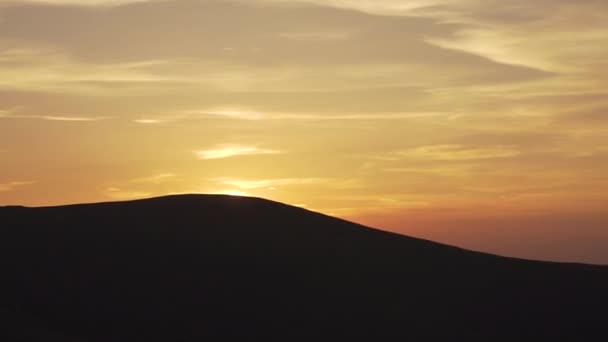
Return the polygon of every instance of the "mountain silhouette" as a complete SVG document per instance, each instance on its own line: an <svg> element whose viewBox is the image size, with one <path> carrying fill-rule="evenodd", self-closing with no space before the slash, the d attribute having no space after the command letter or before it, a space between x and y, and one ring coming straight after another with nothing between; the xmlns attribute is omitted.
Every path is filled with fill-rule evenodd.
<svg viewBox="0 0 608 342"><path fill-rule="evenodd" d="M373 229L306 210L262 199L217 195L180 195L133 201L34 208L20 207L0 207L0 320L0 340L7 341L149 342L199 341L227 339L299 341L364 339L372 341L577 341L608 340L608 267L533 261L494 256Z"/></svg>

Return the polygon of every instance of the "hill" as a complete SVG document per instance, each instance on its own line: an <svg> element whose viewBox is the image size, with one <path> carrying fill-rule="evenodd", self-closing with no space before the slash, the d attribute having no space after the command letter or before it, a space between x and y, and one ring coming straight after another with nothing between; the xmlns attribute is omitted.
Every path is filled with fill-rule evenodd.
<svg viewBox="0 0 608 342"><path fill-rule="evenodd" d="M114 342L197 341L225 339L308 341L315 339L342 341L349 339L430 341L451 339L457 341L584 341L608 339L606 312L608 305L608 267L520 260L479 253L377 230L302 209L262 199L215 195L181 195L134 201L33 208L0 206L0 320L0 338L5 341L47 341Z"/></svg>

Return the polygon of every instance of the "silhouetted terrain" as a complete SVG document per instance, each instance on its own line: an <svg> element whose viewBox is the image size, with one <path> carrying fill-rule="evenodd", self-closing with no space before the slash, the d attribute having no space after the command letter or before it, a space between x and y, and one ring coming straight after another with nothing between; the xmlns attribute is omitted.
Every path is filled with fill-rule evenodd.
<svg viewBox="0 0 608 342"><path fill-rule="evenodd" d="M241 337L245 340L336 341L363 338L373 341L608 341L608 267L527 261L483 254L376 230L323 215L261 199L215 196L187 195L136 201L40 208L0 207L0 330L1 341L74 341L141 342L205 341Z"/></svg>

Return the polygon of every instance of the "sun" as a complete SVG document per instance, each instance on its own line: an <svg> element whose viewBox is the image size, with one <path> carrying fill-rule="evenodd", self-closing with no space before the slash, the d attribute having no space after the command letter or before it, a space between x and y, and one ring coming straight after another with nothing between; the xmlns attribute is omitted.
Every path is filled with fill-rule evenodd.
<svg viewBox="0 0 608 342"><path fill-rule="evenodd" d="M239 190L225 190L221 191L216 191L211 194L223 195L238 196L251 197L252 195L243 191Z"/></svg>

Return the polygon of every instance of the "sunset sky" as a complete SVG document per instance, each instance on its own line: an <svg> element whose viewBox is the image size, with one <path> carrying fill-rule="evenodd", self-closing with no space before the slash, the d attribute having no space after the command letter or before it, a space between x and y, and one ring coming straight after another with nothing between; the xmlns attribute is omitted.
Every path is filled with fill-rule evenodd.
<svg viewBox="0 0 608 342"><path fill-rule="evenodd" d="M130 199L182 193L231 193L269 198L384 229L498 254L539 259L608 263L608 1L602 0L198 0L151 1L143 0L0 0L0 205L48 205Z"/></svg>

